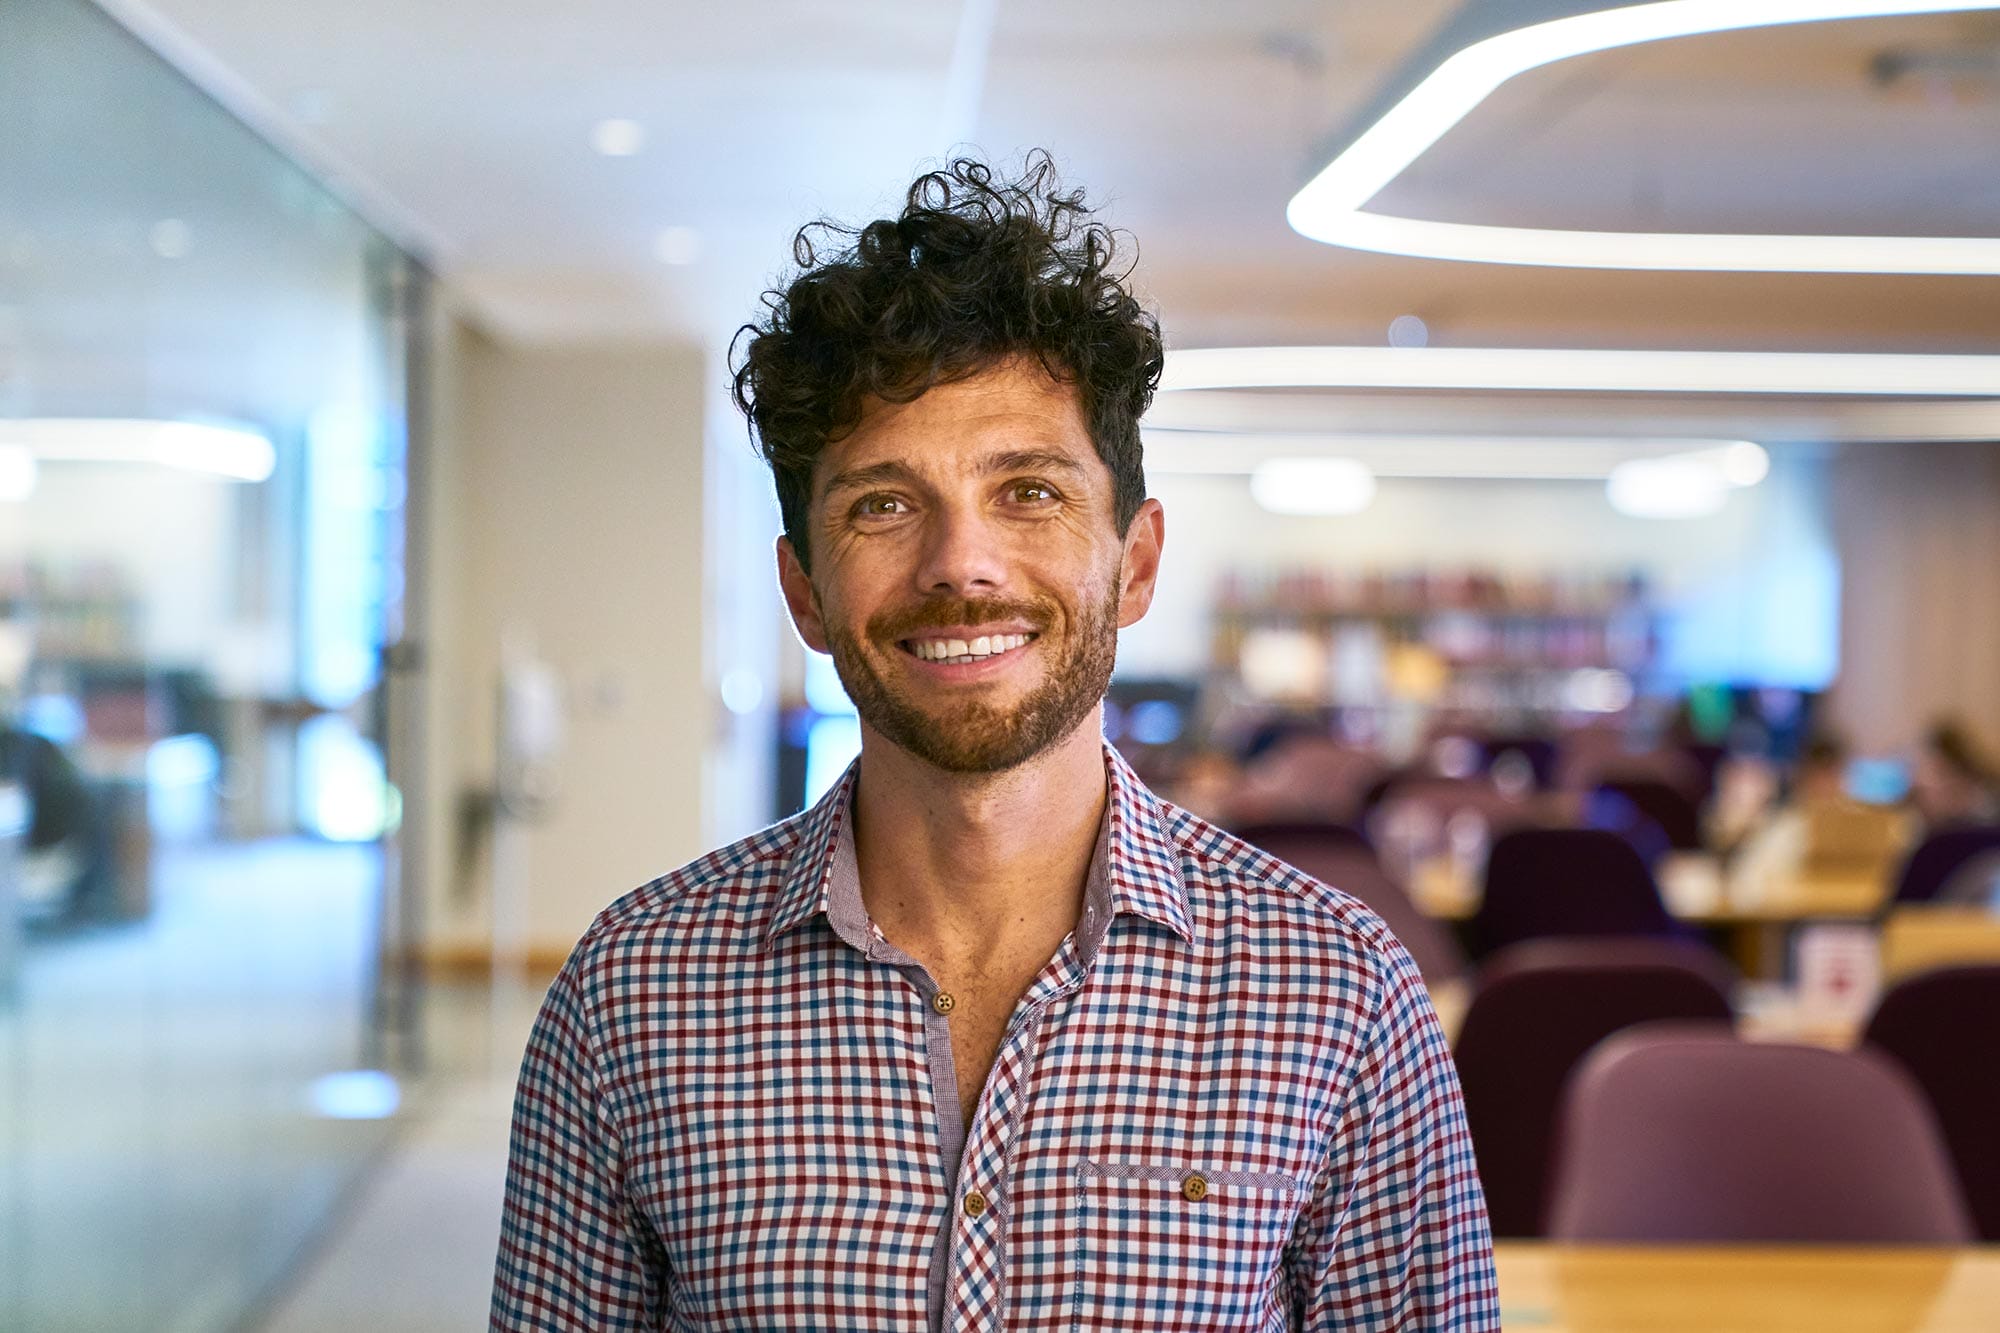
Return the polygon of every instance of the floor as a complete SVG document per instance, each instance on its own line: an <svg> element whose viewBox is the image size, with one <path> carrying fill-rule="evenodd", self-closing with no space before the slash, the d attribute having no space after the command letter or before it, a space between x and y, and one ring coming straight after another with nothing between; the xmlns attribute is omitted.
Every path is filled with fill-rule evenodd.
<svg viewBox="0 0 2000 1333"><path fill-rule="evenodd" d="M258 1333L429 1333L485 1327L493 1269L515 1074L541 989L527 984L462 990L433 989L427 1003L428 1044L436 1072L413 1087L396 1140L253 1327Z"/></svg>
<svg viewBox="0 0 2000 1333"><path fill-rule="evenodd" d="M0 1327L43 1333L143 1329L150 1333L215 1333L238 1326L243 1312L285 1271L392 1133L394 1122L330 1117L313 1104L319 1078L363 1063L373 901L380 875L380 848L297 839L157 847L144 914L116 923L38 932L23 951L17 988L0 1000Z"/></svg>

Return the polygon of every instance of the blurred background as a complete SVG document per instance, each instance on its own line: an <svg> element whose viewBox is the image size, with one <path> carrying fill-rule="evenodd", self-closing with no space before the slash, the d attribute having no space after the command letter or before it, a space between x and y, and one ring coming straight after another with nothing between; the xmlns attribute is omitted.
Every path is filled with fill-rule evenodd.
<svg viewBox="0 0 2000 1333"><path fill-rule="evenodd" d="M1169 537L1155 608L1123 637L1106 732L1160 791L1373 902L1413 944L1458 1050L1498 1230L1510 1326L1636 1327L1564 1287L1550 1247L1597 1236L1552 1202L1554 1101L1573 1065L1625 1018L1529 1043L1565 1052L1525 1110L1478 1081L1551 1008L1611 1014L1588 978L1675 970L1708 978L1719 1013L1640 1003L1627 1018L1711 1018L1750 1047L1878 1056L1896 987L1948 967L1966 989L1918 1029L1949 1040L1941 1076L1889 1054L1944 1146L1958 1229L1875 1240L2000 1240L2000 1089L1953 1093L1953 1071L2000 1061L2000 209L2000 6L1848 5L1858 17L1535 50L1484 86L1459 68L1460 115L1399 131L1393 108L1449 56L1489 36L1608 5L1432 0L744 5L0 0L0 1327L12 1329L460 1328L484 1320L513 1071L542 986L600 906L709 848L801 809L856 752L856 721L829 666L792 637L775 591L771 487L727 398L727 347L808 218L892 215L911 176L960 147L1009 163L1039 145L1141 246L1136 281L1173 349L1145 442ZM1939 1328L2000 1320L1998 1260L1973 1247L1902 1283ZM1480 1017L1523 966L1587 989ZM1390 168L1300 188L1396 132ZM1581 937L1619 947L1522 960L1520 945ZM1711 1222L1698 1239L1829 1239ZM1604 1279L1643 1298L1651 1270Z"/></svg>

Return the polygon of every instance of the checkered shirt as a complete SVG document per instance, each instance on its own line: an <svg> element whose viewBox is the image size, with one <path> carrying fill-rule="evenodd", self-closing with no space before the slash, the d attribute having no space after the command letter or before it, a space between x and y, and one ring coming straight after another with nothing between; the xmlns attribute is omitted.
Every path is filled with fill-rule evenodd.
<svg viewBox="0 0 2000 1333"><path fill-rule="evenodd" d="M551 987L529 1043L518 1090L492 1309L493 1329L851 1330L881 1333L1423 1330L1499 1328L1491 1242L1453 1065L1410 956L1366 907L1154 796L1108 748L1109 797L1079 924L1021 998L967 1130L963 1127L937 984L869 920L859 892L849 818L856 767L813 808L637 889L598 916Z"/></svg>

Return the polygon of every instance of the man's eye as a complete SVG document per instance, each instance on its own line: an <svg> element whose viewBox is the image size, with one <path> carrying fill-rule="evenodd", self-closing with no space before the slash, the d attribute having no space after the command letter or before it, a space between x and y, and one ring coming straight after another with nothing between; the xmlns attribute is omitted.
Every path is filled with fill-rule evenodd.
<svg viewBox="0 0 2000 1333"><path fill-rule="evenodd" d="M873 515L882 516L893 515L904 512L905 507L901 499L892 495L872 495L863 498L856 505L854 511L857 515Z"/></svg>
<svg viewBox="0 0 2000 1333"><path fill-rule="evenodd" d="M1057 495L1052 487L1042 482L1029 481L1015 483L1011 493L1014 500L1020 503L1038 503L1053 499Z"/></svg>

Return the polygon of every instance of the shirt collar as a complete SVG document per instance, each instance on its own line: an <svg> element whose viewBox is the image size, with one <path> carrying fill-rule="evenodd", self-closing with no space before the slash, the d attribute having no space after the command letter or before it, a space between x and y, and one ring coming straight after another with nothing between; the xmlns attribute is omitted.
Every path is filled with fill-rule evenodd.
<svg viewBox="0 0 2000 1333"><path fill-rule="evenodd" d="M1104 748L1108 787L1106 816L1098 844L1106 862L1111 915L1134 914L1164 925L1190 944L1193 938L1179 856L1167 831L1162 807L1118 752L1107 744ZM800 833L787 866L764 936L767 943L816 915L835 911L830 882L836 856L852 837L851 807L859 770L858 758L813 807L801 815Z"/></svg>

